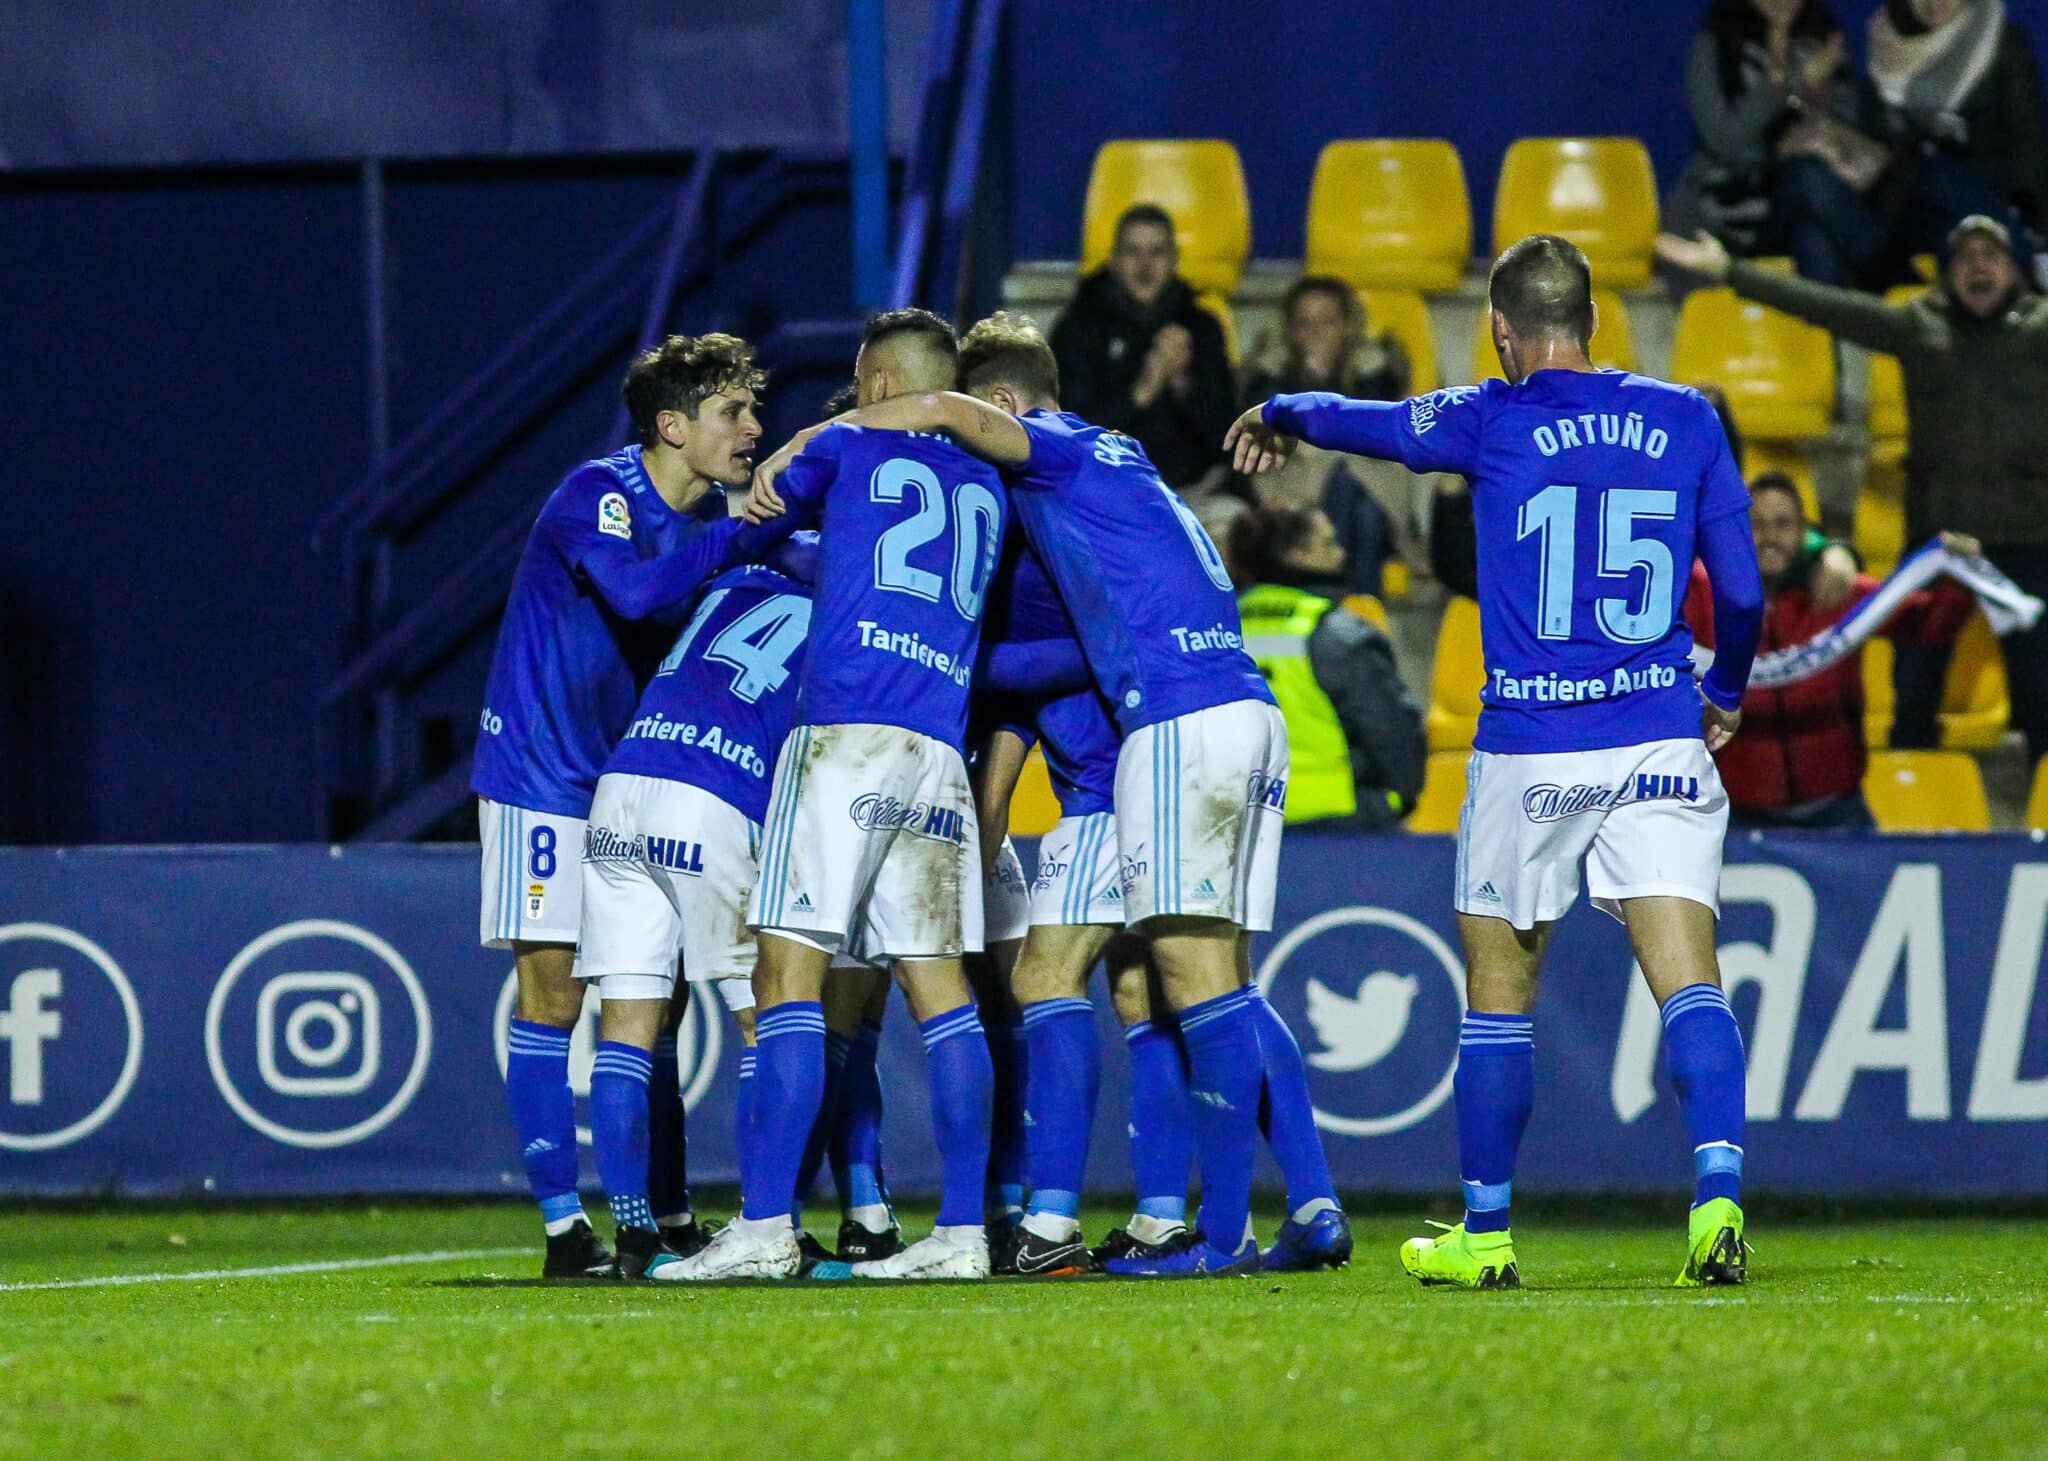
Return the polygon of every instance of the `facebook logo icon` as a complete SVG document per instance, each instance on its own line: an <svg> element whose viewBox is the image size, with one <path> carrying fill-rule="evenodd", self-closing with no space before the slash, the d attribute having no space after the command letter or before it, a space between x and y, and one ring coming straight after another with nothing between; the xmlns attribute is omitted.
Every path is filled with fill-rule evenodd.
<svg viewBox="0 0 2048 1461"><path fill-rule="evenodd" d="M26 923L0 926L0 1121L0 1150L41 1151L69 1146L101 1127L119 1110L138 1074L143 1048L142 1014L128 979L107 952L88 937L57 925Z"/></svg>
<svg viewBox="0 0 2048 1461"><path fill-rule="evenodd" d="M43 1046L63 1033L63 1017L51 1007L64 989L61 970L49 968L26 971L13 978L4 1011L0 1011L0 1040L9 1044L9 1102L20 1106L41 1106L45 1098Z"/></svg>

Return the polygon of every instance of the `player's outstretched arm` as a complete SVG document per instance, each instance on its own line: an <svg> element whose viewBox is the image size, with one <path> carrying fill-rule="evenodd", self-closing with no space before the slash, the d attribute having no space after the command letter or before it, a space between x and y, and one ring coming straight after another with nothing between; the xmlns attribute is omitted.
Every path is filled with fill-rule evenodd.
<svg viewBox="0 0 2048 1461"><path fill-rule="evenodd" d="M1030 437L1025 427L1006 411L961 392L945 391L899 396L858 409L847 418L849 424L874 429L946 433L960 446L998 467L1016 468L1027 464L1031 454Z"/></svg>
<svg viewBox="0 0 2048 1461"><path fill-rule="evenodd" d="M682 607L717 573L757 558L772 542L740 520L730 518L706 524L690 542L677 550L644 560L636 556L627 540L596 537L575 560L577 571L617 617L633 623Z"/></svg>
<svg viewBox="0 0 2048 1461"><path fill-rule="evenodd" d="M1224 439L1223 447L1235 471L1246 476L1270 470L1284 463L1298 443L1298 439L1283 434L1267 423L1264 413L1268 402L1261 402L1243 412L1230 427Z"/></svg>

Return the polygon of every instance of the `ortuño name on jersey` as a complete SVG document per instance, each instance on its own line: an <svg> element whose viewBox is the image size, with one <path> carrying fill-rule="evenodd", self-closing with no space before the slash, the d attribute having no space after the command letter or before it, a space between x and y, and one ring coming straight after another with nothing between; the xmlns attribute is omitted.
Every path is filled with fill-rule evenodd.
<svg viewBox="0 0 2048 1461"><path fill-rule="evenodd" d="M1592 445L1615 446L1641 452L1652 459L1662 459L1669 444L1668 433L1662 428L1645 429L1645 419L1639 411L1625 413L1589 412L1557 418L1553 426L1540 424L1532 429L1531 438L1544 457L1555 457L1561 452Z"/></svg>

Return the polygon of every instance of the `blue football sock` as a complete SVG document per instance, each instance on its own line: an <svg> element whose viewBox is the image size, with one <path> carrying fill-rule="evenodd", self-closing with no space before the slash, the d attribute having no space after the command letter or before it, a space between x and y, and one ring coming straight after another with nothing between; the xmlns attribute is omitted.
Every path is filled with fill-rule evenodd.
<svg viewBox="0 0 2048 1461"><path fill-rule="evenodd" d="M969 1003L921 1022L919 1028L927 1053L930 1100L937 1146L942 1160L942 1197L937 1226L981 1224L983 1185L988 1163L994 1078L989 1050L975 1007Z"/></svg>
<svg viewBox="0 0 2048 1461"><path fill-rule="evenodd" d="M1467 1230L1476 1234L1509 1229L1512 1182L1518 1149L1533 1106L1534 1070L1533 1022L1530 1016L1468 1012L1462 1023L1454 1087Z"/></svg>
<svg viewBox="0 0 2048 1461"><path fill-rule="evenodd" d="M1192 1123L1202 1188L1202 1225L1213 1250L1234 1256L1250 1234L1250 1192L1257 1141L1257 1107L1262 1080L1257 1017L1243 988L1179 1011L1179 1022L1189 1061Z"/></svg>
<svg viewBox="0 0 2048 1461"><path fill-rule="evenodd" d="M825 1158L836 1122L844 1085L844 1075L854 1041L827 1027L825 1039L825 1077L820 1111L807 1141L798 1175L793 1212L801 1226L801 1212L814 1189L817 1177Z"/></svg>
<svg viewBox="0 0 2048 1461"><path fill-rule="evenodd" d="M734 1116L734 1140L742 1202L753 1187L753 1166L754 1144L752 1117L757 1055L754 1047L744 1047L739 1057L738 1082Z"/></svg>
<svg viewBox="0 0 2048 1461"><path fill-rule="evenodd" d="M1335 1192L1315 1117L1303 1056L1286 1022L1254 983L1245 990L1258 1017L1257 1026L1265 1094L1260 1107L1262 1129L1285 1181L1289 1210L1296 1213L1313 1204L1335 1204Z"/></svg>
<svg viewBox="0 0 2048 1461"><path fill-rule="evenodd" d="M550 1231L559 1231L584 1215L578 1191L578 1151L573 1094L567 1077L571 1031L515 1018L511 1021L505 1082L507 1099L531 1189Z"/></svg>
<svg viewBox="0 0 2048 1461"><path fill-rule="evenodd" d="M596 1162L615 1223L622 1228L655 1228L655 1218L648 1194L649 1168L649 1092L651 1064L650 1053L628 1043L605 1041L598 1044L590 1091L591 1131Z"/></svg>
<svg viewBox="0 0 2048 1461"><path fill-rule="evenodd" d="M756 1182L743 1196L743 1215L751 1221L790 1215L803 1150L818 1113L824 1085L824 1021L819 1001L789 1001L757 1013L753 1116Z"/></svg>
<svg viewBox="0 0 2048 1461"><path fill-rule="evenodd" d="M1088 999L1067 997L1037 1002L1023 1007L1023 1022L1028 1041L1028 1165L1032 1186L1026 1217L1043 1213L1060 1219L1077 1219L1100 1083L1101 1059L1096 1035L1094 1006Z"/></svg>
<svg viewBox="0 0 2048 1461"><path fill-rule="evenodd" d="M1027 1127L1027 1102L1030 1062L1025 1025L1018 1023L984 1021L984 1029L994 1075L990 1159L984 1194L984 1216L990 1221L1015 1221L1023 1212L1027 1185L1034 1180L1028 1160L1030 1137Z"/></svg>
<svg viewBox="0 0 2048 1461"><path fill-rule="evenodd" d="M648 1196L657 1220L663 1223L689 1221L693 1206L687 1183L687 1149L686 1114L681 1098L675 1034L660 1035L652 1051L652 1067L648 1085L649 1137Z"/></svg>
<svg viewBox="0 0 2048 1461"><path fill-rule="evenodd" d="M1746 1103L1746 1060L1741 1034L1724 992L1714 985L1694 984L1677 991L1662 1007L1666 1057L1694 1154L1696 1182L1695 1206L1721 1197L1740 1202Z"/></svg>
<svg viewBox="0 0 2048 1461"><path fill-rule="evenodd" d="M1189 1175L1193 1158L1193 1136L1185 1053L1174 1025L1147 1020L1125 1027L1124 1036L1129 1054L1131 1074L1129 1128L1137 1214L1166 1222L1185 1222Z"/></svg>
<svg viewBox="0 0 2048 1461"><path fill-rule="evenodd" d="M864 1021L857 1033L844 1071L838 1112L831 1143L831 1161L843 1211L888 1203L881 1162L883 1099L876 1067L881 1025Z"/></svg>

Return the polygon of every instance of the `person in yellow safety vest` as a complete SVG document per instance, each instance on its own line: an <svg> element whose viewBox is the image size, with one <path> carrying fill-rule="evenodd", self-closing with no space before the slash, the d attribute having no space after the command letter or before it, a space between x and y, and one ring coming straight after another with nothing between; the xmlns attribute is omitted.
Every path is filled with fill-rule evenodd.
<svg viewBox="0 0 2048 1461"><path fill-rule="evenodd" d="M1227 559L1239 597L1245 647L1267 679L1288 727L1291 758L1286 818L1289 824L1314 822L1367 828L1393 826L1408 815L1422 786L1427 750L1421 709L1399 677L1391 643L1383 631L1361 615L1297 586L1303 582L1325 582L1341 572L1343 551L1324 512L1311 508L1262 508L1242 513L1231 525Z"/></svg>

